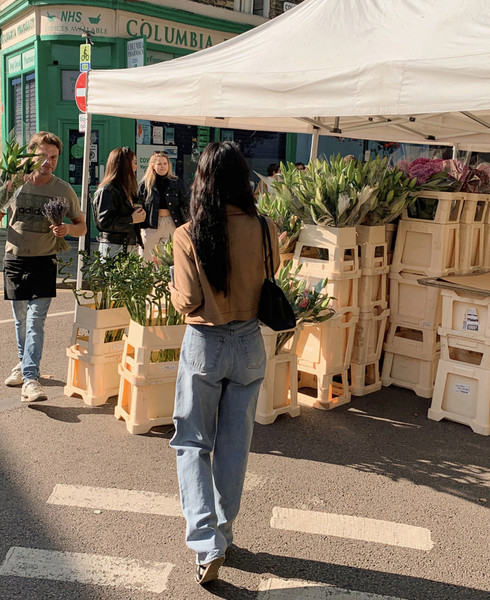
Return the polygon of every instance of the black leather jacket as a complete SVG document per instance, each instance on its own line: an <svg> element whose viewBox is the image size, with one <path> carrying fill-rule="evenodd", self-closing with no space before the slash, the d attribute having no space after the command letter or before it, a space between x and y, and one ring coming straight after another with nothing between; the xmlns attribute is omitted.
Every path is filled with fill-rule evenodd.
<svg viewBox="0 0 490 600"><path fill-rule="evenodd" d="M92 206L93 210L94 222L100 233L98 241L121 245L134 245L137 243L141 245L140 225L132 223L132 214L134 209L120 185L116 182L113 182L97 189L94 195Z"/></svg>
<svg viewBox="0 0 490 600"><path fill-rule="evenodd" d="M187 215L188 211L188 203L183 183L180 178L168 180L168 187L165 193L167 206L176 227L185 223L188 219ZM139 200L146 212L146 220L141 226L144 228L158 229L158 216L160 200L159 193L156 185L153 186L150 195L146 198L146 190L143 182L139 184L138 196Z"/></svg>

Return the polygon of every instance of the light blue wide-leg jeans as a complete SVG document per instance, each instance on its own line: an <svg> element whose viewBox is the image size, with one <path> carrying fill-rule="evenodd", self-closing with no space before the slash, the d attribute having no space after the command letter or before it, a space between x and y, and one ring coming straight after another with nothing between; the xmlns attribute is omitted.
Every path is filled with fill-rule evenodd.
<svg viewBox="0 0 490 600"><path fill-rule="evenodd" d="M52 298L36 298L29 300L12 300L12 309L15 321L15 328L19 359L22 363L22 372L24 381L30 379L38 380L40 377L40 364L42 356L44 340L44 327L45 321L51 302Z"/></svg>
<svg viewBox="0 0 490 600"><path fill-rule="evenodd" d="M186 536L187 546L196 552L196 562L203 565L223 555L233 539L232 526L239 510L252 434L259 389L265 374L266 359L263 341L257 319L246 321L235 321L221 326L204 326L188 325L181 350L173 419L176 431L170 444L177 452L177 468L182 508L187 523Z"/></svg>

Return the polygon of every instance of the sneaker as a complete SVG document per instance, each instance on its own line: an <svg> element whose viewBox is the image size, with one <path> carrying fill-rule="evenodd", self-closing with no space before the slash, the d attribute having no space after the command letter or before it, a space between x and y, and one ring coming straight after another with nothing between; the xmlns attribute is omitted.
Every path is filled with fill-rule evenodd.
<svg viewBox="0 0 490 600"><path fill-rule="evenodd" d="M22 363L20 361L12 370L11 374L7 378L5 381L5 384L12 387L20 385L23 383L22 367Z"/></svg>
<svg viewBox="0 0 490 600"><path fill-rule="evenodd" d="M47 396L42 387L37 380L31 380L26 380L23 385L21 395L21 402L30 402L38 400L46 400Z"/></svg>

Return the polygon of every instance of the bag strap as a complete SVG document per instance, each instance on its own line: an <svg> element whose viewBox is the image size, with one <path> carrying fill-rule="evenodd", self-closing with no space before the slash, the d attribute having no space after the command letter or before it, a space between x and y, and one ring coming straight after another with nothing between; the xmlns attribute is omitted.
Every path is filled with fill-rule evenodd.
<svg viewBox="0 0 490 600"><path fill-rule="evenodd" d="M274 272L272 254L272 247L269 228L266 220L263 215L258 215L261 224L262 230L263 243L265 259L266 271L266 278L274 281ZM267 259L267 250L269 251L270 275L269 274L269 265Z"/></svg>

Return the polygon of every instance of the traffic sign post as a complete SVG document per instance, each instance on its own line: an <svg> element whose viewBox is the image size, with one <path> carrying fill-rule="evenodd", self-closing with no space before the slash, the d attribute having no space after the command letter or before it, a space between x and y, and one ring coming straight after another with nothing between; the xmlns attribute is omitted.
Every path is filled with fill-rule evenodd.
<svg viewBox="0 0 490 600"><path fill-rule="evenodd" d="M77 106L81 112L86 112L86 106L87 84L87 72L82 72L78 77L75 86L75 99Z"/></svg>
<svg viewBox="0 0 490 600"><path fill-rule="evenodd" d="M80 71L85 72L89 71L91 67L91 44L87 43L88 44L80 44Z"/></svg>

